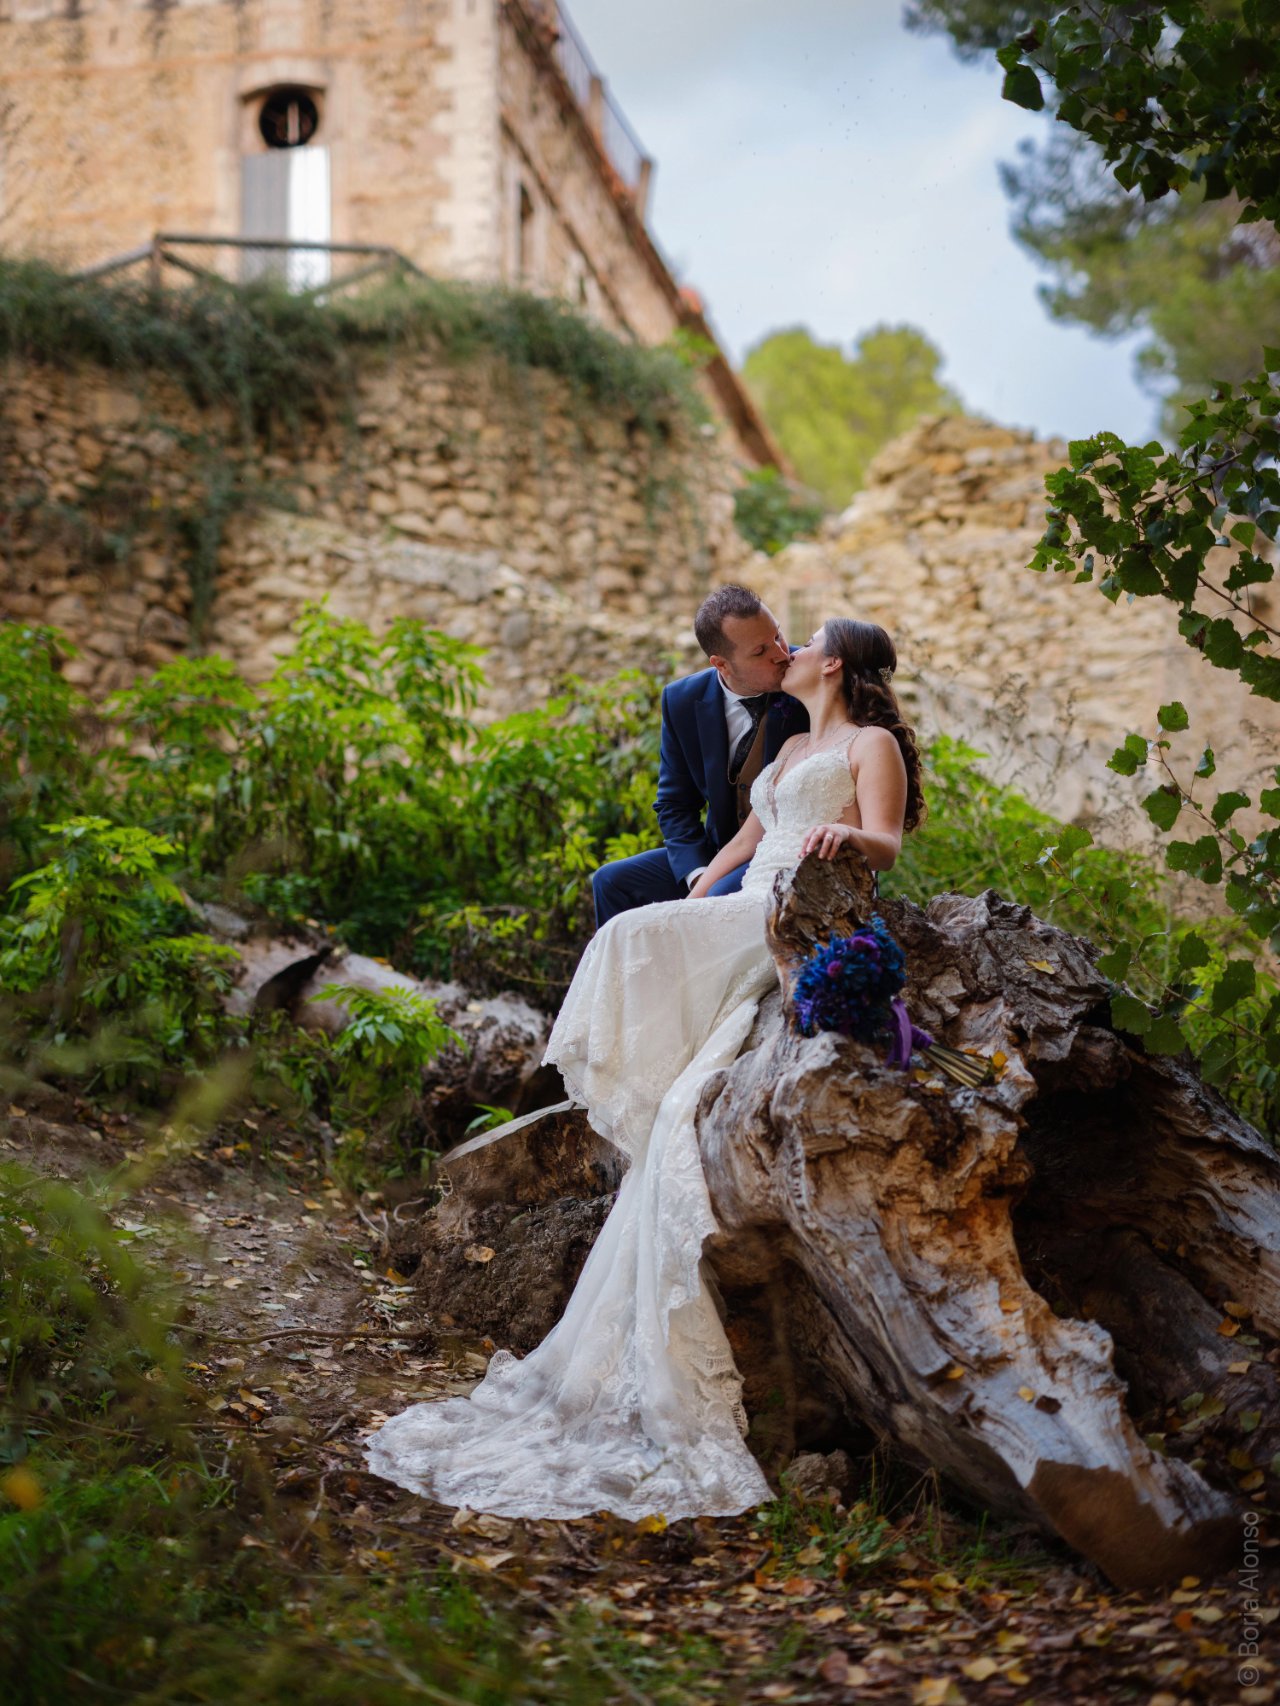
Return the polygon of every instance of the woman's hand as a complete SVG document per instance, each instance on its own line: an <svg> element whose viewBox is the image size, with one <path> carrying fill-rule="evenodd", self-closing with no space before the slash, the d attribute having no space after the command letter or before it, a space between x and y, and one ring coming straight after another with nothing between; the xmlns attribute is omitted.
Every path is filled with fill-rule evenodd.
<svg viewBox="0 0 1280 1706"><path fill-rule="evenodd" d="M832 859L843 844L857 845L856 832L852 826L837 822L831 822L813 827L806 834L801 851L801 858L816 851L821 859Z"/></svg>

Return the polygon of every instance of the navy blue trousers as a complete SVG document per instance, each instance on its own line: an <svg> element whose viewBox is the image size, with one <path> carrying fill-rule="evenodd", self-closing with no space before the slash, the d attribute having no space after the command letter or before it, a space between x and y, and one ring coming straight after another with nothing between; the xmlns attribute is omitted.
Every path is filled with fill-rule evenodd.
<svg viewBox="0 0 1280 1706"><path fill-rule="evenodd" d="M607 864L593 873L592 886L597 928L619 913L637 907L657 902L686 898L688 891L687 885L674 879L665 849L658 848ZM740 889L748 864L744 863L720 879L708 893L713 896L736 892Z"/></svg>

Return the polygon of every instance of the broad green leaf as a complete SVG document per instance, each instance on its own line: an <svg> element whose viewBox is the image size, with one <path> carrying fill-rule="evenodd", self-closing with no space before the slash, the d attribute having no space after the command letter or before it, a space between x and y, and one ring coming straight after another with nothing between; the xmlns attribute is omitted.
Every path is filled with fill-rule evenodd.
<svg viewBox="0 0 1280 1706"><path fill-rule="evenodd" d="M1211 959L1210 951L1207 945L1195 931L1190 931L1181 941L1178 946L1178 964L1181 969L1192 969L1205 964Z"/></svg>
<svg viewBox="0 0 1280 1706"><path fill-rule="evenodd" d="M1142 736L1131 733L1125 737L1123 745L1115 751L1107 762L1107 767L1122 775L1134 775L1139 767L1147 762L1150 743Z"/></svg>
<svg viewBox="0 0 1280 1706"><path fill-rule="evenodd" d="M1181 792L1175 784L1165 784L1145 797L1142 802L1144 809L1155 824L1162 830L1167 831L1171 829L1179 814L1183 803Z"/></svg>
<svg viewBox="0 0 1280 1706"><path fill-rule="evenodd" d="M1024 65L1018 65L1006 72L1002 87L1002 98L1030 111L1040 111L1044 106L1044 96L1040 81L1034 70Z"/></svg>
<svg viewBox="0 0 1280 1706"><path fill-rule="evenodd" d="M1234 813L1250 804L1249 796L1237 790L1220 793L1212 809L1212 819L1216 827L1222 827Z"/></svg>
<svg viewBox="0 0 1280 1706"><path fill-rule="evenodd" d="M1146 1005L1131 995L1123 993L1112 997L1111 1012L1112 1024L1117 1029L1141 1036L1145 1035L1152 1025L1152 1016Z"/></svg>
<svg viewBox="0 0 1280 1706"><path fill-rule="evenodd" d="M1186 1041L1175 1013L1165 1012L1156 1018L1144 1035L1144 1045L1148 1052L1159 1054L1178 1054L1186 1047Z"/></svg>
<svg viewBox="0 0 1280 1706"><path fill-rule="evenodd" d="M1158 716L1159 727L1170 732L1185 730L1189 727L1189 715L1181 702L1175 701L1159 707Z"/></svg>
<svg viewBox="0 0 1280 1706"><path fill-rule="evenodd" d="M1237 1052L1237 1041L1230 1033L1220 1033L1210 1039L1200 1057L1201 1074L1208 1083L1220 1085L1230 1077Z"/></svg>
<svg viewBox="0 0 1280 1706"><path fill-rule="evenodd" d="M1253 994L1256 986L1256 975L1253 961L1245 959L1234 959L1228 963L1222 975L1214 986L1211 995L1211 1006L1214 1014L1220 1014Z"/></svg>
<svg viewBox="0 0 1280 1706"><path fill-rule="evenodd" d="M1194 842L1176 841L1170 843L1166 853L1166 861L1171 869L1186 872L1214 885L1222 879L1221 849L1216 837L1207 834Z"/></svg>
<svg viewBox="0 0 1280 1706"><path fill-rule="evenodd" d="M1127 944L1121 943L1108 952L1099 956L1096 962L1097 969L1106 978L1119 982L1127 975L1132 959L1132 948Z"/></svg>

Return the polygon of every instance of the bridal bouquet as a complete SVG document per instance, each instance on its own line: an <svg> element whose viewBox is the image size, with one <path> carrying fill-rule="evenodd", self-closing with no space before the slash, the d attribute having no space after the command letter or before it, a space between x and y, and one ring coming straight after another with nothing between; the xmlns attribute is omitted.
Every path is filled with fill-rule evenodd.
<svg viewBox="0 0 1280 1706"><path fill-rule="evenodd" d="M791 995L794 1022L803 1035L812 1036L827 1029L869 1044L887 1041L886 1064L907 1069L914 1049L955 1080L972 1087L993 1076L993 1064L983 1056L968 1055L935 1043L931 1035L913 1024L900 993L907 979L904 953L879 915L875 915L850 936L832 936L826 945L817 945L799 968Z"/></svg>

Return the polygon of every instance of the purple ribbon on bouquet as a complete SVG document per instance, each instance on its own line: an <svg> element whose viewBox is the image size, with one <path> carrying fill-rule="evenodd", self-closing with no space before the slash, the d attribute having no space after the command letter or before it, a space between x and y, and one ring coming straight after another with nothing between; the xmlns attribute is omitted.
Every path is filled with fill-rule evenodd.
<svg viewBox="0 0 1280 1706"><path fill-rule="evenodd" d="M919 1051L930 1065L971 1089L996 1077L995 1063L986 1056L959 1051L937 1043L931 1035L914 1024L900 993L907 979L903 951L878 914L848 937L832 936L828 943L815 946L796 974L791 1003L793 1021L802 1034L812 1036L826 1029L869 1043L886 1044L886 1065L905 1071L910 1067L913 1052Z"/></svg>
<svg viewBox="0 0 1280 1706"><path fill-rule="evenodd" d="M891 1017L889 1046L886 1056L886 1064L905 1070L909 1068L912 1052L916 1050L923 1051L933 1046L934 1040L932 1036L915 1025L911 1019L905 1004L900 997L895 997L890 1004Z"/></svg>

